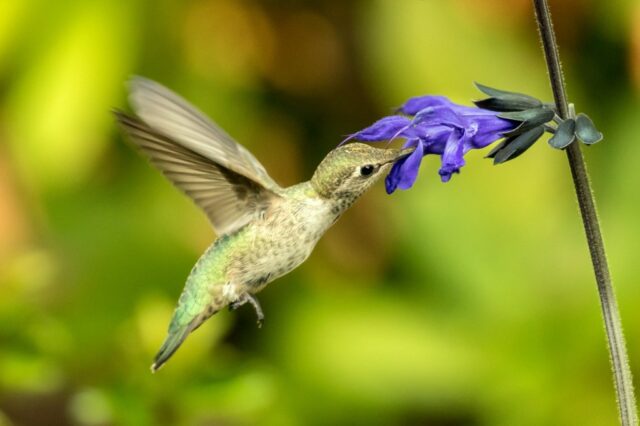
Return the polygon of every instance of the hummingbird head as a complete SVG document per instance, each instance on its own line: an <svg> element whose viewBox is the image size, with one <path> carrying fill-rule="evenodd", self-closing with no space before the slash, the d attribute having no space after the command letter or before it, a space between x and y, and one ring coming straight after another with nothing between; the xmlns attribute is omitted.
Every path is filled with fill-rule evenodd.
<svg viewBox="0 0 640 426"><path fill-rule="evenodd" d="M362 143L350 143L338 147L330 152L319 165L310 181L314 188L322 197L335 200L348 207L373 184L388 172L394 162L410 154L414 148L404 149L378 149Z"/></svg>

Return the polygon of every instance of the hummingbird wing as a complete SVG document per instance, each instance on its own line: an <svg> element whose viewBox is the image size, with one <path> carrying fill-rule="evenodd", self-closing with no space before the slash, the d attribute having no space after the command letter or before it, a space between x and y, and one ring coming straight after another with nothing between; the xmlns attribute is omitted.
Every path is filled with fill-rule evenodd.
<svg viewBox="0 0 640 426"><path fill-rule="evenodd" d="M137 116L150 127L158 132L167 136L182 146L211 160L217 164L258 183L268 189L276 191L280 188L277 184L268 174L261 163L244 147L232 139L228 134L192 105L175 93L156 82L140 77L134 77L129 82L129 100Z"/></svg>
<svg viewBox="0 0 640 426"><path fill-rule="evenodd" d="M240 228L256 217L269 206L272 200L278 197L277 184L271 183L276 187L267 188L264 184L219 163L218 158L206 150L206 146L216 146L216 139L212 139L208 145L199 146L190 137L189 129L181 130L174 129L171 137L158 131L140 119L115 110L116 118L129 137L171 181L205 211L218 235L228 234ZM175 134L182 134L182 140L177 142ZM200 147L198 152L192 148L194 144ZM190 144L182 143L183 140L191 140Z"/></svg>

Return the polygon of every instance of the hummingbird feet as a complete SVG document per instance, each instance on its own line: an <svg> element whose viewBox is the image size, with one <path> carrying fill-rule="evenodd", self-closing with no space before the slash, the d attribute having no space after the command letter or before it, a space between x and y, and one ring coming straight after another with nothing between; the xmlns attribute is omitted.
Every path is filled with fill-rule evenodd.
<svg viewBox="0 0 640 426"><path fill-rule="evenodd" d="M230 304L229 307L230 310L235 310L248 302L254 307L257 317L257 323L259 328L261 328L264 319L264 315L261 307L258 301L255 297L248 293L244 293L238 300Z"/></svg>

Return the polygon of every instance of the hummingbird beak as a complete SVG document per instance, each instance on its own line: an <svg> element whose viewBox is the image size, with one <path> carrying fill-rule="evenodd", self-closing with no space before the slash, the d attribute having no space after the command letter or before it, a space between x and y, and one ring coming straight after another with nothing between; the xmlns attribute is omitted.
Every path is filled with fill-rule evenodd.
<svg viewBox="0 0 640 426"><path fill-rule="evenodd" d="M412 147L408 148L402 149L396 159L396 161L400 159L404 158L408 156L415 151L415 147Z"/></svg>
<svg viewBox="0 0 640 426"><path fill-rule="evenodd" d="M397 150L392 158L388 160L385 164L392 163L393 163L401 159L405 158L415 151L415 147L409 147L411 148L406 148L401 150Z"/></svg>

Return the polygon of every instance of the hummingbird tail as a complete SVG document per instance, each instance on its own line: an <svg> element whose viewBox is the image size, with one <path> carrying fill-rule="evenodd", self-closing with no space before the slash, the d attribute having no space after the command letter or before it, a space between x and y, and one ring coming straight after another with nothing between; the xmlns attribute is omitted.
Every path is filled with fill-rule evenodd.
<svg viewBox="0 0 640 426"><path fill-rule="evenodd" d="M169 334L162 345L155 357L151 368L151 372L154 373L164 365L169 358L173 355L193 329L192 322L176 330L169 331Z"/></svg>
<svg viewBox="0 0 640 426"><path fill-rule="evenodd" d="M167 361L177 350L189 334L195 330L206 320L219 311L211 304L204 314L198 315L189 322L181 326L170 326L169 333L155 357L151 368L151 372L154 373L162 367Z"/></svg>

